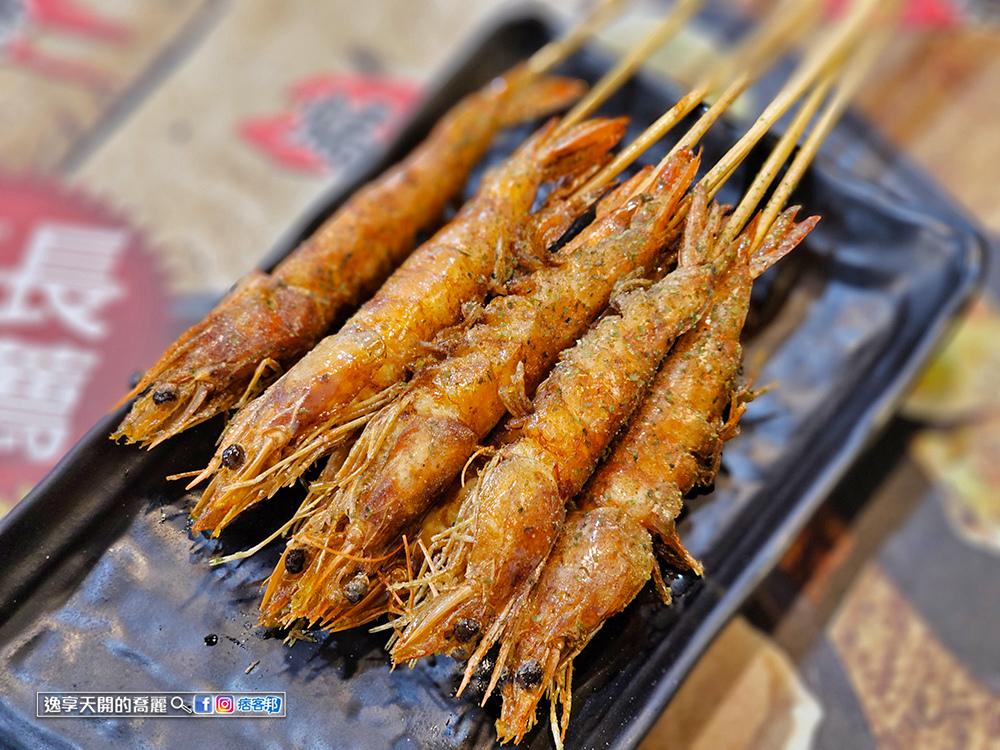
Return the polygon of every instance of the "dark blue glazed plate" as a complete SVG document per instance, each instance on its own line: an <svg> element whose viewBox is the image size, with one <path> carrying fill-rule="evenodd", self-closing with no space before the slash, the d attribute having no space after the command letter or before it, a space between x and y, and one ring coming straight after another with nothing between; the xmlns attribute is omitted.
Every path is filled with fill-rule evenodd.
<svg viewBox="0 0 1000 750"><path fill-rule="evenodd" d="M446 658L391 672L382 634L351 631L288 648L255 626L261 584L278 558L277 545L246 561L210 569L209 557L253 543L292 512L301 495L293 488L245 515L217 543L189 535L185 522L193 497L163 477L205 465L222 424L214 420L150 452L112 444L107 437L122 415L119 411L98 424L0 525L0 746L12 748L424 748L493 747L497 699L480 709L475 689L455 700L460 669ZM648 591L608 624L577 661L569 748L633 748L641 740L713 637L773 565L831 488L890 417L902 394L970 295L982 273L983 242L976 228L921 174L886 146L861 122L848 118L837 128L795 199L824 218L805 245L761 280L748 342L771 351L759 380L780 386L750 405L742 435L729 445L715 493L691 499L681 530L692 552L706 564L704 580L675 582L678 603L666 609ZM285 691L288 718L259 720L36 719L35 691ZM499 25L470 49L386 154L352 185L326 196L262 264L270 267L331 213L350 191L411 149L449 105L551 39L552 27L532 15ZM633 117L633 135L674 102L674 91L663 81L641 76L618 92L605 109ZM595 80L609 63L593 49L570 59L562 71ZM722 126L705 143L706 164L730 143L734 132ZM523 744L538 749L553 744L544 719ZM523 131L502 139L485 163L497 160L512 149ZM744 186L745 173L731 180L730 199ZM214 648L204 644L209 633L219 636ZM644 157L656 161L667 144Z"/></svg>

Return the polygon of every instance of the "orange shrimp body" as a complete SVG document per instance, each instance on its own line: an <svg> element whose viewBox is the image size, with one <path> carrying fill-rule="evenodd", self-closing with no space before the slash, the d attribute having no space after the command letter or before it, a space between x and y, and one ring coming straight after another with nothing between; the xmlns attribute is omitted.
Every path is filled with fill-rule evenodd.
<svg viewBox="0 0 1000 750"><path fill-rule="evenodd" d="M503 709L497 728L501 741L518 740L534 725L536 705L547 690L552 702L563 701L562 735L568 721L573 659L608 618L620 611L637 595L651 575L657 576L651 532L667 545L671 561L701 573L701 567L684 549L673 526L685 493L699 483L710 482L717 471L723 441L733 436L744 407L735 387L743 353L739 339L747 315L753 278L797 245L815 224L815 218L793 226L794 208L776 222L760 252L746 258L753 224L742 239L742 256L718 282L710 309L696 327L679 339L657 375L648 398L581 494L577 510L569 515L536 584L515 611L501 637L503 643L494 674L494 685L503 673ZM669 592L660 582L661 594L669 601Z"/></svg>
<svg viewBox="0 0 1000 750"><path fill-rule="evenodd" d="M537 704L548 689L551 701L571 681L572 659L610 617L623 609L645 585L655 564L651 537L638 522L617 508L598 507L586 512L577 511L569 515L547 560L541 577L531 590L529 599L517 620L518 629L508 638L505 634L501 654L514 642L513 667L501 677L503 701L502 714L495 727L501 742L518 741L535 725ZM530 612L531 620L524 622Z"/></svg>
<svg viewBox="0 0 1000 750"><path fill-rule="evenodd" d="M460 321L464 302L482 301L491 283L492 271L504 260L508 243L527 219L538 188L543 182L587 171L624 135L625 120L598 120L582 123L557 140L548 138L554 122L539 131L510 158L484 176L478 191L453 220L407 259L368 302L336 334L327 337L266 391L236 415L221 440L219 449L202 476L218 471L194 511L196 531L211 529L217 535L239 512L292 481L354 429L357 420L370 416L382 393L400 383L429 340L444 328ZM230 461L235 451L240 460Z"/></svg>
<svg viewBox="0 0 1000 750"><path fill-rule="evenodd" d="M648 290L629 291L619 298L620 315L607 315L573 348L564 353L555 370L538 389L532 411L520 428L518 439L504 446L479 478L479 485L462 516L475 519L471 543L438 564L451 572L452 590L424 601L392 650L397 664L455 646L449 639L459 621L487 633L472 659L466 677L494 640L488 631L501 617L512 595L547 557L563 520L566 501L581 489L609 442L639 402L673 339L695 324L709 300L715 272L703 251L706 247L686 242L680 253L680 267Z"/></svg>
<svg viewBox="0 0 1000 750"><path fill-rule="evenodd" d="M486 308L482 320L465 334L450 357L417 373L400 399L385 408L368 426L355 448L354 462L364 466L303 529L293 545L307 545L306 539L323 540L323 545L349 553L340 558L327 557L298 579L297 592L282 586L286 594L265 600L265 618L285 609L285 620L331 621L346 602L339 588L362 573L370 580L382 554L424 513L444 486L457 476L481 439L494 427L508 408L518 408L510 389L533 391L560 350L570 345L607 303L616 281L623 273L648 270L666 241L673 212L698 167L697 159L685 151L663 169L653 194L634 197L596 222L559 253L555 266L541 269L524 280L525 293L495 298ZM621 203L627 196L627 190L605 199ZM633 188L647 176L644 172L631 181ZM370 565L359 564L358 558L373 559Z"/></svg>
<svg viewBox="0 0 1000 750"><path fill-rule="evenodd" d="M582 83L553 77L532 78L524 69L516 69L453 106L429 135L406 159L360 190L271 274L253 271L201 322L187 331L161 358L127 397L139 396L112 438L154 445L233 406L264 370L288 366L313 346L337 315L367 297L411 250L417 232L435 222L448 202L461 190L473 166L482 158L499 128L562 108L580 95Z"/></svg>

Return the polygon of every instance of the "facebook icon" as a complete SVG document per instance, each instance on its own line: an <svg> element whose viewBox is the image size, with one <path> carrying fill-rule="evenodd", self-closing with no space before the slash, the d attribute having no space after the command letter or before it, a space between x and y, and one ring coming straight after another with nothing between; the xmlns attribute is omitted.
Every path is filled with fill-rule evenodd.
<svg viewBox="0 0 1000 750"><path fill-rule="evenodd" d="M214 699L212 695L196 695L193 701L194 712L200 714L209 714L214 713Z"/></svg>

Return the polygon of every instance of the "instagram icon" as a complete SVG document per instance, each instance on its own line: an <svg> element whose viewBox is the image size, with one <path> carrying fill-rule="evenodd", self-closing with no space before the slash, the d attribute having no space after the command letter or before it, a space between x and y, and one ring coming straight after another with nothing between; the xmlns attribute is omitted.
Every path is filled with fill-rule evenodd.
<svg viewBox="0 0 1000 750"><path fill-rule="evenodd" d="M215 698L215 712L219 714L234 713L234 699L232 695L217 695Z"/></svg>

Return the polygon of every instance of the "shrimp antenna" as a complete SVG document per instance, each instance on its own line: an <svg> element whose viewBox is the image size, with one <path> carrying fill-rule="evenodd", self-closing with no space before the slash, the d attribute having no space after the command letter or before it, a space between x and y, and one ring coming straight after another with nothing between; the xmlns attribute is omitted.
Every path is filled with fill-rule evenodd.
<svg viewBox="0 0 1000 750"><path fill-rule="evenodd" d="M703 0L678 0L669 13L653 28L651 32L630 51L592 87L589 93L574 106L564 117L552 136L557 137L588 116L629 79L641 66L650 57L687 23L699 10L703 4Z"/></svg>
<svg viewBox="0 0 1000 750"><path fill-rule="evenodd" d="M602 28L616 18L623 10L630 0L600 0L593 10L563 36L548 43L532 55L526 63L528 71L536 75L541 75L549 71L575 52Z"/></svg>

